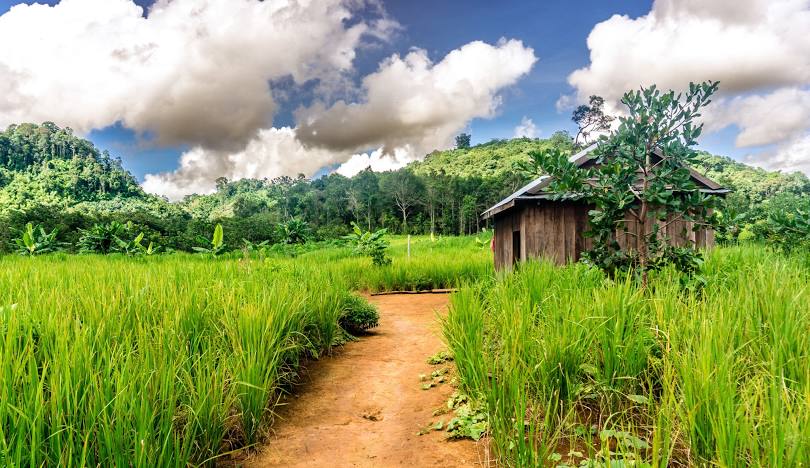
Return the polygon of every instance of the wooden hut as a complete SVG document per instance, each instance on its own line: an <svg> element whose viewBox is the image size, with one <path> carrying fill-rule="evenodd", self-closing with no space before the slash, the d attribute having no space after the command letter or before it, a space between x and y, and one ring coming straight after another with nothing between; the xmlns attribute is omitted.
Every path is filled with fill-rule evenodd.
<svg viewBox="0 0 810 468"><path fill-rule="evenodd" d="M591 240L583 235L588 229L588 212L591 208L586 202L554 200L552 194L546 190L553 179L549 176L541 176L518 190L483 213L485 219L493 218L495 232L493 242L495 269L511 268L512 264L530 258L545 257L559 264L578 260L583 252L592 248ZM695 245L699 247L711 247L714 243L714 231L709 228L694 229L694 222L677 220L667 224L661 232L674 245ZM640 226L629 214L624 229L616 231L616 238L623 249L635 250ZM690 168L691 178L701 192L722 196L730 191ZM569 161L580 167L586 168L595 164L590 153L595 149L594 145L571 157ZM661 158L661 154L655 149L653 157Z"/></svg>

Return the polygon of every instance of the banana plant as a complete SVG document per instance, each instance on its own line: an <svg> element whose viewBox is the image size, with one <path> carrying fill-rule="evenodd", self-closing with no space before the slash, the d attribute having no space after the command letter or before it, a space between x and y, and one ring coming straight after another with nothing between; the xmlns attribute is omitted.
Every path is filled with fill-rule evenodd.
<svg viewBox="0 0 810 468"><path fill-rule="evenodd" d="M117 236L115 236L115 240L118 246L118 250L119 250L127 255L153 255L156 251L156 250L151 240L148 246L143 246L144 233L140 232L133 240L129 241L124 240Z"/></svg>
<svg viewBox="0 0 810 468"><path fill-rule="evenodd" d="M214 257L223 252L225 248L223 228L221 224L217 224L214 231L212 239L210 243L211 248L201 247L192 247L195 252L210 254L213 258ZM209 242L207 239L201 237L201 242Z"/></svg>
<svg viewBox="0 0 810 468"><path fill-rule="evenodd" d="M19 238L13 239L18 248L18 253L25 256L33 256L53 251L56 247L55 239L59 230L54 229L48 234L41 225L35 226L31 223L27 223Z"/></svg>
<svg viewBox="0 0 810 468"><path fill-rule="evenodd" d="M383 266L391 264L391 258L387 256L387 249L389 244L385 237L387 233L387 229L382 229L375 231L365 231L356 223L352 221L352 233L342 237L346 240L353 246L356 254L370 257L374 266Z"/></svg>
<svg viewBox="0 0 810 468"><path fill-rule="evenodd" d="M251 242L250 240L243 238L243 253L245 258L249 258L253 251L257 253L260 259L265 258L267 253L267 249L269 245L269 239L258 243Z"/></svg>

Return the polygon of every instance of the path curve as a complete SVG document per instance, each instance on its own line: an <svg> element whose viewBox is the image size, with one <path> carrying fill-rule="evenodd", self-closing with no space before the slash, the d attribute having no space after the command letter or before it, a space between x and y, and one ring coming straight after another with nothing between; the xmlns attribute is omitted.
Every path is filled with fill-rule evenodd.
<svg viewBox="0 0 810 468"><path fill-rule="evenodd" d="M487 459L485 442L447 441L443 432L433 432L419 436L417 431L438 419L432 412L443 405L454 389L447 384L422 391L419 374L428 374L436 368L427 364L425 359L443 348L436 313L445 314L449 296L442 294L376 296L369 299L380 309L380 326L369 336L348 344L333 357L323 359L311 365L296 393L280 411L267 445L243 466L256 468L273 467L467 467L484 466L483 460Z"/></svg>

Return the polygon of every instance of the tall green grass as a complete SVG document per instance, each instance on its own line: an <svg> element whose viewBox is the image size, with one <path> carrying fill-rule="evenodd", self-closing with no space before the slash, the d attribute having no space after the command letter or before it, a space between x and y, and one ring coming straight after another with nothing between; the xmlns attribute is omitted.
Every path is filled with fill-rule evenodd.
<svg viewBox="0 0 810 468"><path fill-rule="evenodd" d="M560 463L576 465L586 459L595 467L620 462L649 463L654 466L691 465L744 466L800 466L810 460L810 292L807 288L810 270L800 258L786 258L757 247L716 249L709 255L703 273L707 282L702 288L670 271L657 274L647 291L640 290L632 278L605 279L600 272L578 264L561 268L545 263L529 263L499 281L470 286L454 296L451 311L444 324L446 338L455 356L464 388L487 403L494 446L506 466L537 466Z"/></svg>
<svg viewBox="0 0 810 468"><path fill-rule="evenodd" d="M301 360L328 352L343 336L339 318L358 300L349 296L350 289L382 290L453 286L457 277L473 278L491 273L491 258L468 239L436 241L414 239L410 260L398 239L393 247L394 265L375 269L367 259L353 258L347 248L335 247L306 251L292 258L282 255L244 258L238 253L219 259L181 254L144 258L52 255L38 258L0 257L0 466L170 466L211 465L225 453L259 443L270 427L279 392L296 377Z"/></svg>

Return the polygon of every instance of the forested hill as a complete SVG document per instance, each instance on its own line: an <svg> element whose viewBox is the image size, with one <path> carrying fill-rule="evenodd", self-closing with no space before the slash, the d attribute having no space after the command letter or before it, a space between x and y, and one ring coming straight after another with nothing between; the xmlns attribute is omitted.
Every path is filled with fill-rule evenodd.
<svg viewBox="0 0 810 468"><path fill-rule="evenodd" d="M146 195L132 175L122 167L120 159L113 159L106 151L100 152L90 141L73 136L71 129L62 129L49 122L41 125L29 124L13 125L0 133L0 211L31 209L43 205L66 208L85 202L96 203L118 199L147 199Z"/></svg>
<svg viewBox="0 0 810 468"><path fill-rule="evenodd" d="M40 125L20 124L0 133L0 227L0 251L8 249L10 240L28 220L60 231L63 241L74 242L80 229L114 220L133 223L132 230L141 231L161 246L190 250L200 235L209 235L214 224L222 222L235 247L242 239L283 241L279 225L291 220L303 221L314 238L332 238L345 233L353 220L369 229L384 227L394 232L453 234L473 233L484 227L479 213L527 182L533 176L522 169L531 151L555 148L572 151L570 135L560 131L548 139L527 139L497 140L470 148L433 152L424 159L398 171L379 173L366 170L349 179L335 173L318 179L281 177L271 180L218 181L216 194L190 196L178 204L144 193L133 176L122 167L120 161L94 147L92 143L50 123ZM753 168L728 158L703 154L699 170L735 191L729 196L726 209L741 226L755 227L772 210L807 205L810 198L810 182L804 174L785 174Z"/></svg>
<svg viewBox="0 0 810 468"><path fill-rule="evenodd" d="M417 174L441 173L456 177L473 177L503 179L507 179L517 174L521 177L526 175L522 173L521 164L529 161L528 154L533 151L546 151L553 148L569 151L573 149L570 136L565 132L558 132L548 139L539 139L519 138L508 140L495 140L466 149L456 149L444 151L436 151L427 155L423 161L412 163L410 167Z"/></svg>

